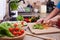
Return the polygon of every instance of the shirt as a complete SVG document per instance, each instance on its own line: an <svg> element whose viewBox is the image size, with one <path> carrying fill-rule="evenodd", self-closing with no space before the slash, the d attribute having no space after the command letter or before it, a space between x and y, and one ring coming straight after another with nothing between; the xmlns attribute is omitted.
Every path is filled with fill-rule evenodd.
<svg viewBox="0 0 60 40"><path fill-rule="evenodd" d="M6 0L0 0L0 20L3 20L4 15L5 17L6 9Z"/></svg>
<svg viewBox="0 0 60 40"><path fill-rule="evenodd" d="M59 1L56 7L59 9L60 9L60 1Z"/></svg>

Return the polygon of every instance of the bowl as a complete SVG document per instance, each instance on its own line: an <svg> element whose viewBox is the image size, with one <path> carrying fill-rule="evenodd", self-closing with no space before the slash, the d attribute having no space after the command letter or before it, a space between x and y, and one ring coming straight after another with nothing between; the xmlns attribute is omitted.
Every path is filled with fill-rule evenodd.
<svg viewBox="0 0 60 40"><path fill-rule="evenodd" d="M23 40L25 36L25 31L22 35L15 37L0 37L0 40Z"/></svg>

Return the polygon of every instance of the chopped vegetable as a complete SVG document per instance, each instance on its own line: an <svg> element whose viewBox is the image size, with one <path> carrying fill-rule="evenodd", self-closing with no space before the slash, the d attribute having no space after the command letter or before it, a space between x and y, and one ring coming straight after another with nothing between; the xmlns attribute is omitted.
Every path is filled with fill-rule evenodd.
<svg viewBox="0 0 60 40"><path fill-rule="evenodd" d="M41 24L37 24L33 26L33 29L44 29L44 28Z"/></svg>

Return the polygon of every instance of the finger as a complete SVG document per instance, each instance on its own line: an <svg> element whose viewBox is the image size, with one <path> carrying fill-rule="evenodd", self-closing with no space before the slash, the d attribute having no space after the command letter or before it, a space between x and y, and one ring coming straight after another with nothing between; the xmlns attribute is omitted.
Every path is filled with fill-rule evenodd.
<svg viewBox="0 0 60 40"><path fill-rule="evenodd" d="M48 26L52 26L56 23L52 20L50 20L48 24L50 25Z"/></svg>
<svg viewBox="0 0 60 40"><path fill-rule="evenodd" d="M41 23L42 20L39 19L37 22L37 23Z"/></svg>

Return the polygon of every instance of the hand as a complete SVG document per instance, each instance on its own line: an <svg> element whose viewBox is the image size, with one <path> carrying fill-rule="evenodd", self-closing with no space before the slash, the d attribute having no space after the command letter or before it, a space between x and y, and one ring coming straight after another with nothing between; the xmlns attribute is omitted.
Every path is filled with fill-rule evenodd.
<svg viewBox="0 0 60 40"><path fill-rule="evenodd" d="M39 24L43 23L44 19L45 18L39 18L41 19L37 20L37 23L41 23Z"/></svg>
<svg viewBox="0 0 60 40"><path fill-rule="evenodd" d="M50 25L50 26L55 25L60 17L59 15L56 16L48 20L45 20L44 23L46 23Z"/></svg>
<svg viewBox="0 0 60 40"><path fill-rule="evenodd" d="M47 25L51 26L55 25L57 21L52 19L48 19L50 20L45 20L44 23L49 24Z"/></svg>

